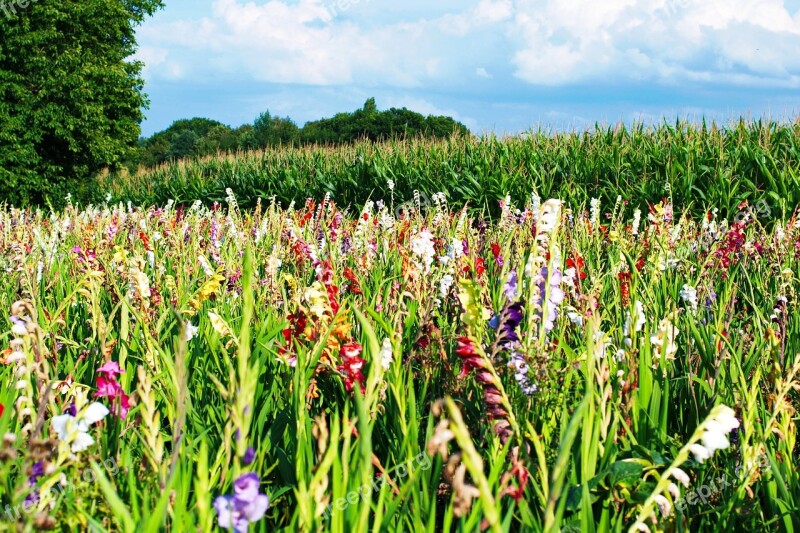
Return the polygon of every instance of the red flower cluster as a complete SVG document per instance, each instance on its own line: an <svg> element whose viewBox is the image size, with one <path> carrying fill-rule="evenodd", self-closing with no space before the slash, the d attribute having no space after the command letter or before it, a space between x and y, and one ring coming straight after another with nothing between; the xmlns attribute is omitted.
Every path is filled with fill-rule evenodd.
<svg viewBox="0 0 800 533"><path fill-rule="evenodd" d="M575 253L566 260L566 265L567 269L571 268L575 269L577 278L580 280L586 279L587 275L584 269L584 260L579 254Z"/></svg>
<svg viewBox="0 0 800 533"><path fill-rule="evenodd" d="M314 266L318 269L318 279L324 286L328 295L331 310L334 316L338 313L340 306L338 302L338 296L339 290L337 286L333 284L333 278L334 274L330 262L326 261L324 262L316 262Z"/></svg>
<svg viewBox="0 0 800 533"><path fill-rule="evenodd" d="M97 379L97 386L98 390L94 395L95 398L105 397L110 399L115 405L116 409L111 410L121 418L125 418L131 406L129 397L123 390L116 377L125 371L120 369L118 362L108 361L97 370L99 375Z"/></svg>
<svg viewBox="0 0 800 533"><path fill-rule="evenodd" d="M337 369L344 374L344 380L345 388L348 392L352 391L356 383L360 386L362 393L366 391L364 385L366 378L361 371L366 361L360 357L362 350L362 346L357 343L349 343L341 347L339 354L343 362Z"/></svg>
<svg viewBox="0 0 800 533"><path fill-rule="evenodd" d="M630 302L630 290L631 274L628 272L619 272L618 277L620 281L621 298L623 306L625 307L629 306Z"/></svg>
<svg viewBox="0 0 800 533"><path fill-rule="evenodd" d="M530 478L530 473L519 458L515 452L512 461L512 468L504 474L502 480L502 484L506 487L503 494L510 496L518 503L524 496L525 489ZM517 483L516 487L511 484L511 479L516 479Z"/></svg>
<svg viewBox="0 0 800 533"><path fill-rule="evenodd" d="M495 376L487 370L487 363L475 350L472 340L466 336L462 336L457 341L456 353L462 358L463 367L459 378L465 378L473 369L477 369L476 376L484 391L484 399L486 406L488 418L495 422L494 431L504 444L510 437L512 433L508 418L508 413L502 405L502 397L495 381Z"/></svg>
<svg viewBox="0 0 800 533"><path fill-rule="evenodd" d="M353 271L350 267L345 267L344 274L345 279L349 281L348 287L350 292L355 295L363 294L362 293L358 279Z"/></svg>
<svg viewBox="0 0 800 533"><path fill-rule="evenodd" d="M718 266L723 269L727 270L733 262L741 256L743 247L745 243L745 238L744 231L747 223L739 221L732 224L725 236L721 247L717 250L715 255L718 259Z"/></svg>

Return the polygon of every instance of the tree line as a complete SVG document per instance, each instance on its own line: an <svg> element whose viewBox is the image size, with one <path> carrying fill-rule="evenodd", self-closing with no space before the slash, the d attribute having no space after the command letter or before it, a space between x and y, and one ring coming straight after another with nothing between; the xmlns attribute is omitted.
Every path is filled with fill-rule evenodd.
<svg viewBox="0 0 800 533"><path fill-rule="evenodd" d="M150 138L141 138L141 124L147 104L142 74L143 62L130 59L137 50L136 27L164 6L163 0L49 0L45 2L16 2L0 14L0 201L20 206L48 204L61 205L67 193L77 198L96 189L96 176L103 172L153 165L171 160L237 150L258 149L276 145L345 143L361 139L381 140L396 136L446 136L456 131L467 133L466 127L446 117L423 116L401 108L379 112L371 98L362 109L306 124L301 129L292 120L263 113L251 124L233 128L209 119L180 120Z"/></svg>
<svg viewBox="0 0 800 533"><path fill-rule="evenodd" d="M428 116L403 108L393 108L383 111L378 110L374 98L369 98L361 109L348 113L338 113L332 117L310 122L300 127L288 117L273 116L269 111L260 114L252 123L233 128L218 121L205 118L182 119L175 122L166 129L141 140L126 164L131 169L142 166L149 167L183 158L199 157L240 150L250 150L289 145L334 145L354 142L360 140L382 141L400 137L421 137L444 138L454 134L468 135L469 131L464 125L447 116Z"/></svg>

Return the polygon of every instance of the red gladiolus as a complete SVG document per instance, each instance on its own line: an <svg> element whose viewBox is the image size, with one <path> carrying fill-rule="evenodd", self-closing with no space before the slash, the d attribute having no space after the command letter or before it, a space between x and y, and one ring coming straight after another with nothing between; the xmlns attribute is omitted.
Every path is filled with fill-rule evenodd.
<svg viewBox="0 0 800 533"><path fill-rule="evenodd" d="M620 281L621 297L623 306L627 307L630 303L630 286L631 274L628 272L620 272L618 275Z"/></svg>
<svg viewBox="0 0 800 533"><path fill-rule="evenodd" d="M145 232L144 231L140 231L139 233L139 237L142 242L146 251L152 251L150 244L149 238Z"/></svg>
<svg viewBox="0 0 800 533"><path fill-rule="evenodd" d="M471 340L467 337L459 337L457 346L456 347L456 354L464 361L464 365L461 369L461 373L459 377L463 379L475 368L486 368L486 364L476 352Z"/></svg>
<svg viewBox="0 0 800 533"><path fill-rule="evenodd" d="M356 276L350 267L346 267L344 271L344 276L349 282L349 288L350 292L356 295L362 294L362 289L361 291L360 285Z"/></svg>
<svg viewBox="0 0 800 533"><path fill-rule="evenodd" d="M571 257L566 260L567 269L574 268L577 276L580 280L584 280L587 276L587 274L584 270L584 260L580 255L576 253Z"/></svg>
<svg viewBox="0 0 800 533"><path fill-rule="evenodd" d="M475 268L476 270L476 274L480 276L481 275L486 271L484 258L480 257L476 259L476 264Z"/></svg>
<svg viewBox="0 0 800 533"><path fill-rule="evenodd" d="M355 383L360 386L362 393L366 391L364 385L366 378L361 371L366 361L360 357L362 350L362 346L357 343L351 343L341 346L339 355L344 363L336 369L344 374L344 380L345 388L349 393L353 390Z"/></svg>

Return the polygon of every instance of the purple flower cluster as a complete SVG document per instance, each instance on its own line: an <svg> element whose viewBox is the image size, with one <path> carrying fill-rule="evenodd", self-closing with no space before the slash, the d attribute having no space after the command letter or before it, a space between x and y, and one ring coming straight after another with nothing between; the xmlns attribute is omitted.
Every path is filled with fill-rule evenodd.
<svg viewBox="0 0 800 533"><path fill-rule="evenodd" d="M263 517L269 507L269 497L259 492L260 480L256 473L245 473L234 482L234 494L220 496L215 499L214 506L218 514L218 525L222 528L232 530L236 533L246 533L250 524L259 520Z"/></svg>
<svg viewBox="0 0 800 533"><path fill-rule="evenodd" d="M546 334L552 332L557 315L559 306L563 301L565 297L565 293L560 287L562 280L562 274L557 268L550 274L547 267L543 267L538 278L538 282L540 293L540 298L539 305L541 309L546 309L546 316L543 322ZM549 287L549 295L547 290Z"/></svg>
<svg viewBox="0 0 800 533"><path fill-rule="evenodd" d="M515 378L524 394L531 396L537 389L536 385L531 383L528 377L529 368L526 363L523 354L517 351L520 340L518 330L522 322L524 314L524 309L521 301L515 301L518 296L518 279L516 271L512 270L509 274L507 281L504 286L504 293L507 299L507 303L499 316L494 317L490 323L491 328L498 330L497 343L504 351L508 352L508 367L514 371Z"/></svg>

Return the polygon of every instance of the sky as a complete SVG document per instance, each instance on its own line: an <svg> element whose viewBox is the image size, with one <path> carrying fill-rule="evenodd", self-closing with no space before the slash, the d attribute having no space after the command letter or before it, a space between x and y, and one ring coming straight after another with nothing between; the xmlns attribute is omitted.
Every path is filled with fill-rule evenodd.
<svg viewBox="0 0 800 533"><path fill-rule="evenodd" d="M709 119L727 123L739 117L791 120L800 114L800 0L165 0L166 7L138 28L137 35L150 104L142 130L148 136L181 118L208 117L232 126L250 123L263 111L289 117L299 124L362 107L368 97L375 97L379 109L405 107L421 113L453 116L476 133L514 134L532 129L569 130L619 123Z"/></svg>

